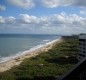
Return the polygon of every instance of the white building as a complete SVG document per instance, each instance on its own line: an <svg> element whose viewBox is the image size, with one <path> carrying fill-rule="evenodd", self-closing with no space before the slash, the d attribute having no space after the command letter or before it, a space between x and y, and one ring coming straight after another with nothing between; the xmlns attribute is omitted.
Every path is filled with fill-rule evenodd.
<svg viewBox="0 0 86 80"><path fill-rule="evenodd" d="M79 37L79 54L78 59L79 61L85 58L83 57L86 57L86 34L80 34Z"/></svg>

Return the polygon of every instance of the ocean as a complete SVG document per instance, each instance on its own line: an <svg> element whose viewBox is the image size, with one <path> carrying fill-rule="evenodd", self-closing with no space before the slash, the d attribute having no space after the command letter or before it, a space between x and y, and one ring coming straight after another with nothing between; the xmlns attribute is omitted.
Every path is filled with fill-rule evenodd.
<svg viewBox="0 0 86 80"><path fill-rule="evenodd" d="M46 34L48 35L44 34L46 35L40 34L42 35L38 34L0 34L0 63L8 60L20 55L27 51L32 50L30 49L34 49L38 47L42 46L47 43L59 38L61 37L58 35L50 35Z"/></svg>

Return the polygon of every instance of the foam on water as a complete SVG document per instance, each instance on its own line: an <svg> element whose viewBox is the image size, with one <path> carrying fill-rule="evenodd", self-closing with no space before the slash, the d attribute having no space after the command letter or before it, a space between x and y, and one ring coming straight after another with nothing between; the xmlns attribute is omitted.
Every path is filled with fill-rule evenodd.
<svg viewBox="0 0 86 80"><path fill-rule="evenodd" d="M42 40L45 41L45 43L37 45L38 46L34 46L28 50L24 51L21 52L21 51L15 54L16 55L11 55L7 57L1 57L0 55L0 63L2 63L15 58L23 55L27 53L28 51L28 53L35 50L47 45L48 45L60 40L61 38L60 36L60 38L53 40L49 42L46 41L50 41L48 40Z"/></svg>

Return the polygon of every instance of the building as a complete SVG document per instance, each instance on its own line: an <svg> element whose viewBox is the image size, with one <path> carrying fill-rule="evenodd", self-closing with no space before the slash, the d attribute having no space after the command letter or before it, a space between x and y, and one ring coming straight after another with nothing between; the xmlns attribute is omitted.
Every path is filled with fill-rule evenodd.
<svg viewBox="0 0 86 80"><path fill-rule="evenodd" d="M81 34L78 36L78 39L79 39L79 45L78 45L78 49L79 49L79 56L78 56L78 60L81 62L78 62L78 64L75 65L75 67L73 69L69 70L69 72L60 79L59 80L86 80L86 34ZM58 79L57 80L58 80Z"/></svg>
<svg viewBox="0 0 86 80"><path fill-rule="evenodd" d="M79 53L78 60L80 61L86 57L86 34L80 34L79 37Z"/></svg>

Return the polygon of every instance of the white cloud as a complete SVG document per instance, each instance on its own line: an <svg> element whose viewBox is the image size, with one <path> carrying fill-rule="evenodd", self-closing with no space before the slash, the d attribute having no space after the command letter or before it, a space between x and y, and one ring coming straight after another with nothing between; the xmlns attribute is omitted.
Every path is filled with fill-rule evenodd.
<svg viewBox="0 0 86 80"><path fill-rule="evenodd" d="M9 17L5 17L7 18L0 16L0 23L3 23L1 24L0 25L4 26L2 25L6 26L4 27L9 26L14 29L15 27L15 29L30 30L33 32L42 33L55 33L64 34L79 33L86 32L86 18L84 17L82 17L76 14L68 14L61 12L63 13L57 14L55 14L47 16L43 16L39 17L26 14L20 14L18 18L15 18L11 16Z"/></svg>
<svg viewBox="0 0 86 80"><path fill-rule="evenodd" d="M5 21L4 17L0 16L0 23L5 23Z"/></svg>
<svg viewBox="0 0 86 80"><path fill-rule="evenodd" d="M52 8L60 6L65 6L72 5L74 2L74 0L42 0L43 5L48 8Z"/></svg>
<svg viewBox="0 0 86 80"><path fill-rule="evenodd" d="M6 10L6 7L2 5L0 5L0 11L5 10Z"/></svg>
<svg viewBox="0 0 86 80"><path fill-rule="evenodd" d="M7 17L5 20L7 23L14 23L16 19L12 16Z"/></svg>
<svg viewBox="0 0 86 80"><path fill-rule="evenodd" d="M4 17L0 16L0 23L5 24L11 23L9 24L14 23L15 23L16 19L17 18L12 17L14 16Z"/></svg>
<svg viewBox="0 0 86 80"><path fill-rule="evenodd" d="M47 7L48 8L53 8L58 6L58 1L56 0L42 0L43 5Z"/></svg>
<svg viewBox="0 0 86 80"><path fill-rule="evenodd" d="M38 20L39 23L42 24L49 24L49 20L48 22L49 18L47 16L42 16L44 17L40 17Z"/></svg>
<svg viewBox="0 0 86 80"><path fill-rule="evenodd" d="M25 23L29 23L27 24L32 23L37 23L37 17L35 16L31 16L27 14L20 14L20 22Z"/></svg>
<svg viewBox="0 0 86 80"><path fill-rule="evenodd" d="M80 14L86 14L86 11L80 11Z"/></svg>
<svg viewBox="0 0 86 80"><path fill-rule="evenodd" d="M81 1L83 0L7 0L9 3L15 6L22 7L20 8L28 9L34 7L36 5L43 4L41 5L47 8L55 8L60 6L64 7L65 6L75 6L82 7L86 7L86 0Z"/></svg>
<svg viewBox="0 0 86 80"><path fill-rule="evenodd" d="M83 0L76 0L75 4L73 5L81 6L82 7L86 7L86 0L81 1Z"/></svg>
<svg viewBox="0 0 86 80"><path fill-rule="evenodd" d="M53 8L61 6L73 6L86 7L86 0L81 1L83 0L42 0L43 7L44 6L48 8Z"/></svg>
<svg viewBox="0 0 86 80"><path fill-rule="evenodd" d="M9 3L16 6L26 9L27 9L31 8L35 6L35 2L34 4L33 0L8 0Z"/></svg>

